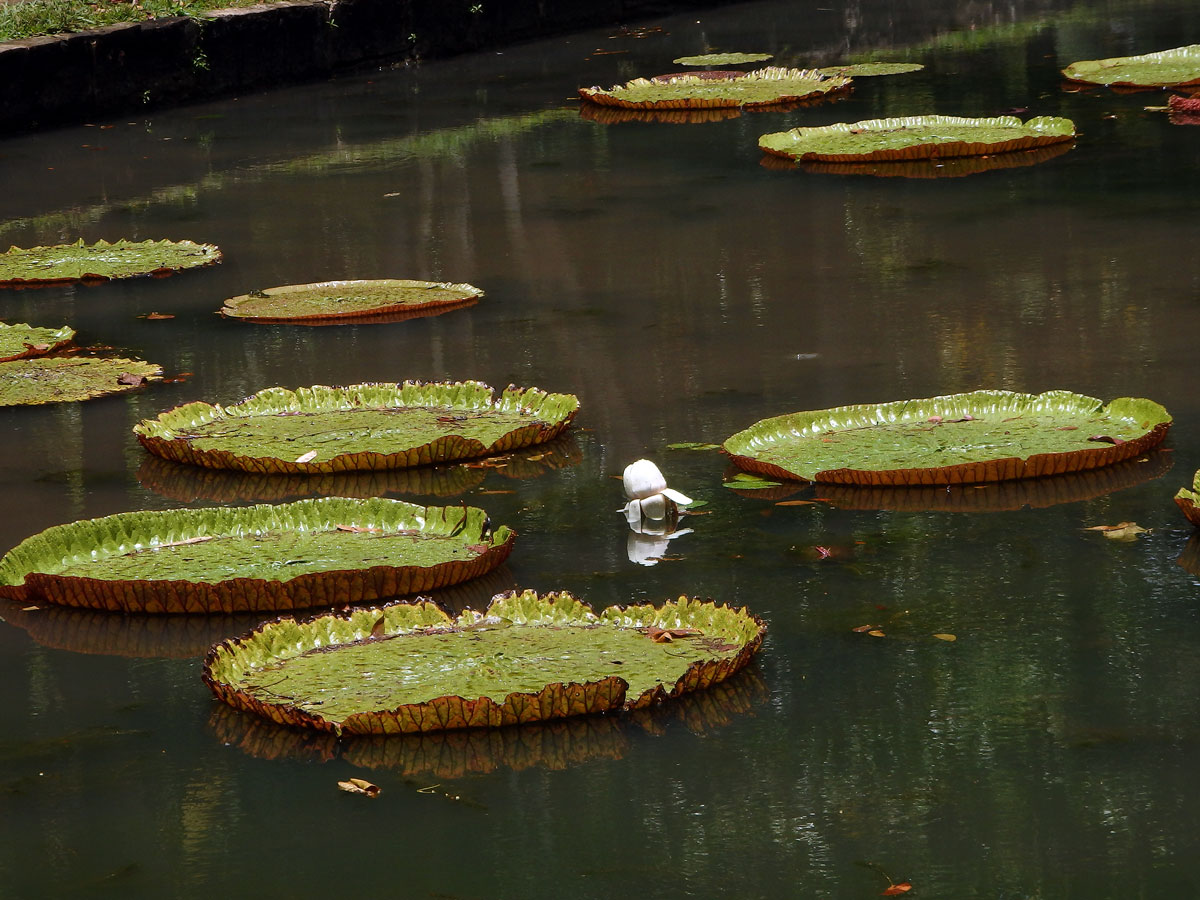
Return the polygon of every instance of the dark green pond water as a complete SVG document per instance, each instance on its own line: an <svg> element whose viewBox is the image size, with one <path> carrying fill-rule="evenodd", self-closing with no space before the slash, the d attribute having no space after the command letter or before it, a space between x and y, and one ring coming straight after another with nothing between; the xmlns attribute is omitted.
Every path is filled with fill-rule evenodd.
<svg viewBox="0 0 1200 900"><path fill-rule="evenodd" d="M727 688L646 717L407 741L336 743L225 712L198 678L206 646L249 628L254 620L152 620L3 606L0 640L0 896L583 898L619 897L869 898L902 881L923 898L1180 898L1200 895L1200 802L1195 763L1200 744L1200 545L1170 499L1200 465L1200 127L1171 124L1161 95L1066 88L1057 72L1070 62L1200 43L1200 8L1187 0L978 3L819 0L741 4L649 23L661 31L604 30L458 59L0 141L0 244L26 246L71 240L184 238L220 244L225 264L166 279L0 293L0 318L77 329L82 342L125 348L187 379L88 404L0 410L0 551L49 525L126 510L350 493L480 505L520 534L506 568L446 599L477 604L506 586L572 590L597 605L694 594L749 607L771 626L759 664ZM1176 416L1165 451L1095 477L925 493L797 492L831 501L793 507L723 489L721 455L666 449L671 442L715 442L771 414L983 388L1153 397ZM229 403L262 388L409 379L476 379L578 393L584 407L555 464L307 482L229 477L152 465L129 431L137 421L194 398ZM764 167L757 135L796 126L925 113L992 115L1015 109L1076 120L1077 147L1042 164L939 179L838 175ZM574 88L672 71L671 59L712 49L774 52L776 63L827 65L869 56L925 63L919 74L866 79L842 102L695 124L581 118ZM412 322L315 328L247 325L215 316L225 298L278 284L388 277L472 282L488 292L478 306ZM638 456L656 459L674 487L709 503L667 547L630 547L618 474ZM1132 542L1110 541L1084 527L1127 521L1152 529ZM338 792L343 778L364 777L384 788L376 801Z"/></svg>

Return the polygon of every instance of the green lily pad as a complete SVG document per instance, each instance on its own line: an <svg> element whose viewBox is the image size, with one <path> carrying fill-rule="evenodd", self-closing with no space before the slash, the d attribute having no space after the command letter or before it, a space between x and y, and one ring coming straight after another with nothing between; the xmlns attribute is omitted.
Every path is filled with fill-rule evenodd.
<svg viewBox="0 0 1200 900"><path fill-rule="evenodd" d="M903 161L847 162L797 162L787 157L763 156L764 164L771 163L768 168L794 169L799 168L808 173L925 179L952 178L1035 165L1057 158L1073 149L1074 141L984 156L956 157L938 157Z"/></svg>
<svg viewBox="0 0 1200 900"><path fill-rule="evenodd" d="M189 403L138 424L133 430L147 450L165 458L195 465L263 473L302 474L424 465L492 455L548 441L565 431L578 409L578 398L568 394L550 394L535 388L508 387L497 399L492 388L478 382L366 384L339 387L316 386L291 390L279 387L266 389L229 408L202 402Z"/></svg>
<svg viewBox="0 0 1200 900"><path fill-rule="evenodd" d="M5 253L0 253L0 287L28 286L79 281L100 281L141 276L166 276L184 269L215 264L221 260L221 252L216 246L188 241L151 240L136 242L121 240L111 243L102 240L89 245L81 239L77 243L25 249L13 247Z"/></svg>
<svg viewBox="0 0 1200 900"><path fill-rule="evenodd" d="M596 104L636 109L672 109L732 107L751 108L829 96L849 88L850 78L824 76L812 70L768 67L744 73L734 71L660 76L652 79L640 78L605 90L597 86L579 89L579 94L585 99Z"/></svg>
<svg viewBox="0 0 1200 900"><path fill-rule="evenodd" d="M0 406L41 404L79 401L110 394L133 390L150 381L161 380L161 367L143 361L119 358L67 357L35 357L0 362Z"/></svg>
<svg viewBox="0 0 1200 900"><path fill-rule="evenodd" d="M1063 70L1063 75L1073 81L1118 87L1168 87L1200 84L1200 43L1141 55L1075 62Z"/></svg>
<svg viewBox="0 0 1200 900"><path fill-rule="evenodd" d="M273 287L228 299L220 311L223 316L259 323L325 324L368 317L373 320L386 321L435 314L475 303L484 293L473 285L408 280L384 279L341 281Z"/></svg>
<svg viewBox="0 0 1200 900"><path fill-rule="evenodd" d="M910 73L925 69L923 64L900 62L870 62L823 67L817 70L823 74L831 76L858 77L871 77Z"/></svg>
<svg viewBox="0 0 1200 900"><path fill-rule="evenodd" d="M1161 405L1146 399L1122 398L1105 405L1097 399L1064 391L1051 391L1038 395L999 391L978 391L939 397L802 412L765 419L725 440L724 448L740 468L770 477L850 484L879 485L946 484L988 482L1088 470L1137 456L1163 441L1172 419Z"/></svg>
<svg viewBox="0 0 1200 900"><path fill-rule="evenodd" d="M1173 498L1189 522L1200 527L1200 471L1197 471L1194 476L1191 488L1181 488Z"/></svg>
<svg viewBox="0 0 1200 900"><path fill-rule="evenodd" d="M672 60L673 64L688 66L719 66L752 63L766 61L772 59L772 54L764 53L749 53L731 52L729 53L715 53L681 57Z"/></svg>
<svg viewBox="0 0 1200 900"><path fill-rule="evenodd" d="M74 330L66 326L56 329L35 327L27 324L8 324L0 323L0 362L47 355L70 344L75 336Z"/></svg>
<svg viewBox="0 0 1200 900"><path fill-rule="evenodd" d="M611 607L598 614L567 593L541 595L528 591L497 595L484 614L468 610L454 620L432 603L402 604L319 617L303 624L287 618L265 625L245 637L216 645L205 660L203 678L220 700L279 722L348 734L388 734L509 725L648 706L720 682L745 666L761 646L767 626L745 611L685 598L659 606Z"/></svg>
<svg viewBox="0 0 1200 900"><path fill-rule="evenodd" d="M485 511L470 507L423 507L395 500L327 498L282 505L130 512L52 527L23 541L0 560L0 595L11 599L126 612L163 613L222 613L288 609L376 600L453 584L489 572L508 557L515 534L504 525L492 532Z"/></svg>
<svg viewBox="0 0 1200 900"><path fill-rule="evenodd" d="M1075 140L1074 124L1068 118L1038 117L1023 123L1015 117L969 118L934 115L881 119L814 127L801 127L760 136L759 146L767 153L802 161L857 162L982 155L1022 150Z"/></svg>

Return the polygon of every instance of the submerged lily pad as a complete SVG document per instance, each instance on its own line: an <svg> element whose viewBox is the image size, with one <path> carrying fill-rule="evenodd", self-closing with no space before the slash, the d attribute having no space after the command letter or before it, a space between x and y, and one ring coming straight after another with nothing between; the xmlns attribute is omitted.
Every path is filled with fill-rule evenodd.
<svg viewBox="0 0 1200 900"><path fill-rule="evenodd" d="M909 73L925 69L923 64L900 62L869 62L823 67L817 70L823 74L831 76L858 77L871 77Z"/></svg>
<svg viewBox="0 0 1200 900"><path fill-rule="evenodd" d="M254 322L318 324L363 318L397 319L433 314L472 304L483 296L483 291L471 285L409 280L382 279L340 281L273 287L228 299L220 311L223 316Z"/></svg>
<svg viewBox="0 0 1200 900"><path fill-rule="evenodd" d="M101 240L94 244L85 244L81 238L77 243L25 249L14 247L0 254L0 287L84 281L100 281L141 276L165 276L187 268L211 265L221 261L221 252L216 246L188 241L152 240L133 242L122 240L111 243Z"/></svg>
<svg viewBox="0 0 1200 900"><path fill-rule="evenodd" d="M767 67L749 72L691 73L637 79L605 90L597 86L578 89L584 99L602 105L636 109L672 109L730 107L753 108L831 95L849 88L850 78L829 77L812 70Z"/></svg>
<svg viewBox="0 0 1200 900"><path fill-rule="evenodd" d="M759 147L768 153L802 161L859 162L981 155L1015 151L1075 140L1074 124L1070 120L1056 117L1037 117L1022 123L1017 117L971 118L935 115L880 119L815 127L801 127L760 136Z"/></svg>
<svg viewBox="0 0 1200 900"><path fill-rule="evenodd" d="M879 485L950 484L998 481L1087 470L1135 457L1163 441L1172 419L1161 405L1146 399L1122 398L1105 405L1097 399L1064 391L1051 391L1038 395L999 391L978 391L939 397L802 412L765 419L725 440L724 448L741 468L770 477L850 484Z"/></svg>
<svg viewBox="0 0 1200 900"><path fill-rule="evenodd" d="M277 474L297 474L405 467L452 461L506 452L551 440L567 428L579 407L574 395L547 393L536 388L509 387L497 398L489 386L476 382L422 384L407 381L402 384L364 384L341 387L316 386L291 390L279 387L266 389L229 408L202 402L189 403L138 424L133 430L147 450L170 460L208 467Z"/></svg>
<svg viewBox="0 0 1200 900"><path fill-rule="evenodd" d="M1073 81L1118 87L1167 87L1200 84L1200 43L1141 55L1075 62L1063 70L1063 75Z"/></svg>
<svg viewBox="0 0 1200 900"><path fill-rule="evenodd" d="M767 626L745 611L685 598L659 606L611 607L598 614L567 593L541 595L528 591L498 595L483 614L468 610L454 620L432 603L400 604L341 615L322 616L302 624L288 618L269 623L245 637L216 645L205 660L203 679L221 700L280 722L348 734L389 734L510 725L624 709L640 709L723 680L742 668L760 648Z"/></svg>
<svg viewBox="0 0 1200 900"><path fill-rule="evenodd" d="M97 609L151 613L223 613L301 608L388 598L457 583L492 570L508 557L515 534L504 525L492 532L485 511L470 507L423 507L395 500L328 498L282 505L130 512L52 527L23 541L0 560L0 597Z"/></svg>
<svg viewBox="0 0 1200 900"><path fill-rule="evenodd" d="M43 356L70 344L75 336L75 330L65 326L57 329L36 327L26 324L8 324L0 323L0 362L33 357Z"/></svg>
<svg viewBox="0 0 1200 900"><path fill-rule="evenodd" d="M161 367L143 361L119 358L69 357L35 357L0 362L0 406L41 404L79 401L110 394L133 390L150 381L161 380Z"/></svg>
<svg viewBox="0 0 1200 900"><path fill-rule="evenodd" d="M752 53L731 52L727 53L713 53L682 57L672 60L673 64L688 66L718 66L762 62L772 59L772 54L766 53Z"/></svg>

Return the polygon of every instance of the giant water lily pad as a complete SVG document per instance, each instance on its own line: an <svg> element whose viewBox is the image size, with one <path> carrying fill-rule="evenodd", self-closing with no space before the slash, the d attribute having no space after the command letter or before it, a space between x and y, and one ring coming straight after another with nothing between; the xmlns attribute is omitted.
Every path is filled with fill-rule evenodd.
<svg viewBox="0 0 1200 900"><path fill-rule="evenodd" d="M767 61L772 58L772 54L764 53L729 52L725 53L713 53L682 57L672 60L673 64L688 66L717 66L734 65Z"/></svg>
<svg viewBox="0 0 1200 900"><path fill-rule="evenodd" d="M223 316L252 322L275 323L323 324L365 318L384 321L434 314L472 304L484 294L473 285L396 279L338 281L274 287L228 299L220 311Z"/></svg>
<svg viewBox="0 0 1200 900"><path fill-rule="evenodd" d="M1200 527L1200 471L1197 471L1193 478L1192 486L1188 488L1181 488L1173 498L1189 522Z"/></svg>
<svg viewBox="0 0 1200 900"><path fill-rule="evenodd" d="M216 246L189 241L151 240L136 242L121 240L111 243L101 240L94 244L85 244L81 238L77 243L25 249L13 247L5 253L0 253L0 287L6 287L84 281L100 281L141 276L165 276L187 268L211 265L221 261L221 252Z"/></svg>
<svg viewBox="0 0 1200 900"><path fill-rule="evenodd" d="M492 532L485 511L469 507L422 507L396 500L327 498L284 505L130 512L52 527L23 541L0 560L0 597L89 608L151 613L203 613L293 609L388 598L456 583L482 574L498 566L510 553L514 534L504 525Z"/></svg>
<svg viewBox="0 0 1200 900"><path fill-rule="evenodd" d="M786 170L800 169L809 173L926 179L952 178L1035 165L1054 159L1072 150L1075 142L1064 142L1022 151L1015 151L983 156L953 157L940 157L900 161L850 162L797 162L789 158L770 155L761 157L765 168Z"/></svg>
<svg viewBox="0 0 1200 900"><path fill-rule="evenodd" d="M674 109L728 107L752 108L832 95L849 87L850 79L842 77L829 77L812 70L767 67L749 72L689 73L637 79L605 90L597 86L579 89L580 95L588 101L602 105L636 109Z"/></svg>
<svg viewBox="0 0 1200 900"><path fill-rule="evenodd" d="M405 467L458 460L500 453L551 440L568 426L579 407L576 396L510 387L496 398L492 388L477 382L423 384L407 381L402 384L363 384L344 387L270 388L228 408L201 402L189 403L137 424L134 430L144 447L162 457L196 465L272 474L297 474Z"/></svg>
<svg viewBox="0 0 1200 900"><path fill-rule="evenodd" d="M1054 117L1037 117L1022 123L1017 117L971 118L935 115L880 119L813 127L803 127L762 135L758 145L767 153L803 161L858 162L964 156L1010 152L1075 140L1075 128L1071 120Z"/></svg>
<svg viewBox="0 0 1200 900"><path fill-rule="evenodd" d="M1063 70L1063 75L1073 81L1118 87L1164 87L1200 84L1200 43L1141 55L1075 62Z"/></svg>
<svg viewBox="0 0 1200 900"><path fill-rule="evenodd" d="M454 620L432 603L405 604L319 617L303 624L287 618L268 624L242 638L216 645L205 660L204 680L221 700L278 722L349 734L409 733L473 727L494 727L648 706L721 681L743 667L760 648L766 625L745 611L682 597L661 606L611 607L598 614L568 593L541 596L528 591L498 595L483 615L470 609Z"/></svg>
<svg viewBox="0 0 1200 900"><path fill-rule="evenodd" d="M907 485L972 483L1051 475L1093 469L1136 456L1164 440L1172 418L1161 405L1146 399L1122 398L1105 405L1100 400L1061 390L1035 395L1001 391L978 391L939 397L802 412L765 419L725 440L724 448L740 468L770 477L864 485Z"/></svg>
<svg viewBox="0 0 1200 900"><path fill-rule="evenodd" d="M923 64L900 62L870 62L839 65L821 68L817 70L823 74L831 76L858 77L872 77L911 73L925 69Z"/></svg>
<svg viewBox="0 0 1200 900"><path fill-rule="evenodd" d="M133 390L151 381L162 379L161 367L143 361L119 358L79 357L35 357L0 362L0 406L41 404L79 401L110 394Z"/></svg>
<svg viewBox="0 0 1200 900"><path fill-rule="evenodd" d="M56 329L36 327L26 324L8 324L0 323L0 362L18 359L42 356L69 345L75 336L74 330L66 326Z"/></svg>

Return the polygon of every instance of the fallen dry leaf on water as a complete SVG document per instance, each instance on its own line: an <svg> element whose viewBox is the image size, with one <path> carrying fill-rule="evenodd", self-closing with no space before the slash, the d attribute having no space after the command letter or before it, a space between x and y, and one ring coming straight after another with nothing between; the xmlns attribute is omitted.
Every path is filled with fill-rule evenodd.
<svg viewBox="0 0 1200 900"><path fill-rule="evenodd" d="M315 459L317 455L317 451L313 450L308 452L307 452L296 458L295 463L306 463Z"/></svg>
<svg viewBox="0 0 1200 900"><path fill-rule="evenodd" d="M1094 435L1087 438L1088 442L1095 442L1110 443L1115 445L1119 445L1125 443L1124 439L1108 435Z"/></svg>
<svg viewBox="0 0 1200 900"><path fill-rule="evenodd" d="M957 640L956 635L948 633L934 633L932 636L937 639L949 642L953 642Z"/></svg>
<svg viewBox="0 0 1200 900"><path fill-rule="evenodd" d="M385 636L385 616L381 614L371 629L370 636L372 638L380 638Z"/></svg>
<svg viewBox="0 0 1200 900"><path fill-rule="evenodd" d="M912 889L912 885L906 882L892 884L885 890L881 892L881 896L894 896L906 893Z"/></svg>
<svg viewBox="0 0 1200 900"><path fill-rule="evenodd" d="M868 630L867 634L874 637L886 637L885 632L877 629Z"/></svg>
<svg viewBox="0 0 1200 900"><path fill-rule="evenodd" d="M118 376L117 381L118 384L130 386L141 386L147 384L147 378L142 375L131 373L123 373Z"/></svg>
<svg viewBox="0 0 1200 900"><path fill-rule="evenodd" d="M1134 522L1127 521L1112 525L1103 525L1087 527L1082 530L1089 531L1096 531L1102 533L1105 537L1113 540L1130 541L1136 540L1137 534L1148 533L1149 529L1142 528Z"/></svg>
<svg viewBox="0 0 1200 900"><path fill-rule="evenodd" d="M352 778L346 781L339 781L338 784L339 789L349 793L365 795L372 798L377 798L380 794L382 789L378 786L366 780L357 778Z"/></svg>
<svg viewBox="0 0 1200 900"><path fill-rule="evenodd" d="M156 312L152 312L138 316L138 318L149 320L167 320L174 319L176 315L170 314L164 314Z"/></svg>
<svg viewBox="0 0 1200 900"><path fill-rule="evenodd" d="M861 633L870 631L876 627L876 626L869 624L853 627L852 631L857 633Z"/></svg>

